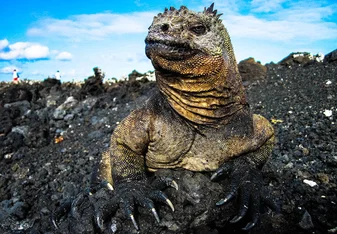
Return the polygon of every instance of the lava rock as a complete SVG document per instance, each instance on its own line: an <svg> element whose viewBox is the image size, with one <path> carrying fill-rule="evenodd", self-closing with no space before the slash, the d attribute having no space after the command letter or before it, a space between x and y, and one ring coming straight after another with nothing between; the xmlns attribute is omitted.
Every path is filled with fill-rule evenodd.
<svg viewBox="0 0 337 234"><path fill-rule="evenodd" d="M267 68L260 63L261 62L256 62L254 58L247 58L247 59L240 61L240 63L238 65L239 71L243 81L245 82L247 81L252 82L258 80L264 80L266 77L267 72Z"/></svg>
<svg viewBox="0 0 337 234"><path fill-rule="evenodd" d="M337 61L337 49L333 51L332 51L329 53L325 55L324 59L324 63L330 63L336 61Z"/></svg>
<svg viewBox="0 0 337 234"><path fill-rule="evenodd" d="M286 57L280 61L279 60L278 64L286 66L292 66L300 64L301 65L306 65L311 64L317 62L322 62L323 60L323 56L319 54L315 55L313 55L307 52L295 52L291 53Z"/></svg>
<svg viewBox="0 0 337 234"><path fill-rule="evenodd" d="M314 223L313 225L312 219L309 213L307 212L309 211L305 211L300 222L299 221L299 225L302 229L307 230L314 228Z"/></svg>

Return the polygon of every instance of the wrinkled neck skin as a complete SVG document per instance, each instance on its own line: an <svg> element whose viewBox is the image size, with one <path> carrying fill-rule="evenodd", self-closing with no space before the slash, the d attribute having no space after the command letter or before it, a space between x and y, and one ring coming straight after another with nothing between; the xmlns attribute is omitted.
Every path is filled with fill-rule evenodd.
<svg viewBox="0 0 337 234"><path fill-rule="evenodd" d="M180 115L193 123L201 125L205 125L213 127L219 127L229 123L238 111L242 110L247 103L245 94L240 76L236 65L226 63L226 59L222 57L208 57L196 55L189 60L179 61L172 61L157 57L156 61L160 64L160 68L153 59L152 61L156 70L156 78L158 87L161 92L167 99L171 107Z"/></svg>

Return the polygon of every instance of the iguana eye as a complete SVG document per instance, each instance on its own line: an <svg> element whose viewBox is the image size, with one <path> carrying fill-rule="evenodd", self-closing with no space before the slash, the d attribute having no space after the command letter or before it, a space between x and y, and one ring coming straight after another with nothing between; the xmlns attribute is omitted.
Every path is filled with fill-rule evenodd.
<svg viewBox="0 0 337 234"><path fill-rule="evenodd" d="M196 25L194 26L193 26L190 28L190 32L191 31L197 35L202 35L206 33L206 27L203 25Z"/></svg>

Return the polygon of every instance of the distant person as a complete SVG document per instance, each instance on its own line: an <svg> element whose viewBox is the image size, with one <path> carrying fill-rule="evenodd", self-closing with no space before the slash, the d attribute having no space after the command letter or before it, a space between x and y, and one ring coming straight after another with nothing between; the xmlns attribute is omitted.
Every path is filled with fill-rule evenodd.
<svg viewBox="0 0 337 234"><path fill-rule="evenodd" d="M61 76L59 70L57 70L57 72L55 74L55 78L58 80L62 79L61 78Z"/></svg>
<svg viewBox="0 0 337 234"><path fill-rule="evenodd" d="M13 83L18 84L19 82L19 76L15 68L13 71Z"/></svg>

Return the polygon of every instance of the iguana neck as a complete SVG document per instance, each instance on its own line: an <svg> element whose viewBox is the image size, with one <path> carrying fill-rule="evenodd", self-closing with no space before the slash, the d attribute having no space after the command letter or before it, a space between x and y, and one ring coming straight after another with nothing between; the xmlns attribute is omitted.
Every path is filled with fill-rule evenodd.
<svg viewBox="0 0 337 234"><path fill-rule="evenodd" d="M161 92L167 99L170 105L178 114L192 122L197 124L217 126L227 124L237 112L247 105L245 94L240 76L236 71L225 70L211 75L204 75L193 77L165 71L156 70L156 74L157 84Z"/></svg>

